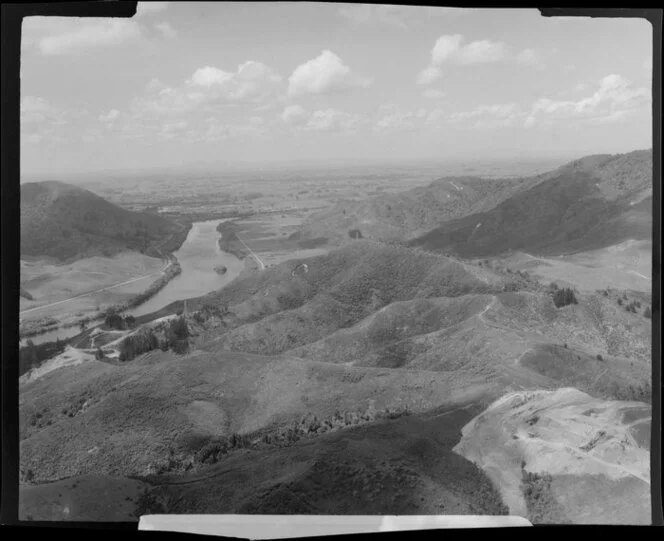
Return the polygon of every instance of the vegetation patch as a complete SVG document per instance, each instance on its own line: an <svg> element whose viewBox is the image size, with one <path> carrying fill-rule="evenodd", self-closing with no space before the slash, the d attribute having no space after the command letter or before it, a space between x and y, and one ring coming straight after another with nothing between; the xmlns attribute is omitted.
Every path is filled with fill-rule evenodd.
<svg viewBox="0 0 664 541"><path fill-rule="evenodd" d="M555 497L552 490L552 477L548 474L540 474L526 471L522 466L522 482L521 489L527 504L528 514L528 518L532 524L562 524L571 523L565 516L564 511L562 507Z"/></svg>

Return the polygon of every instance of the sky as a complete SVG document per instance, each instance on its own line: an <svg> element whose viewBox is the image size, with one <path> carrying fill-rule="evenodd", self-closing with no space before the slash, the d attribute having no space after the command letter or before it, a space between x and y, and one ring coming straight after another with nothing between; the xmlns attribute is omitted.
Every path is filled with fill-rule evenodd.
<svg viewBox="0 0 664 541"><path fill-rule="evenodd" d="M99 171L180 167L188 164L297 162L304 161L325 164L435 161L503 158L542 159L603 153L620 153L652 147L651 81L652 77L652 27L646 19L544 18L534 9L471 9L331 3L171 2L139 2L134 18L97 18L28 17L23 22L21 64L21 175L65 179L67 175Z"/></svg>

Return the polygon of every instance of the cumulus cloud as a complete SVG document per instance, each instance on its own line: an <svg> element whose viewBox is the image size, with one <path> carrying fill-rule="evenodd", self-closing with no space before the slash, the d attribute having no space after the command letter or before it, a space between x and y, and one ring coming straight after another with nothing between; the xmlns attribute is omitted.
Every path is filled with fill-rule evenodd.
<svg viewBox="0 0 664 541"><path fill-rule="evenodd" d="M501 61L507 57L507 48L504 43L485 40L479 40L463 45L464 37L459 34L453 35L443 35L437 39L431 51L430 65L418 74L417 83L423 85L429 84L442 76L441 67L446 64L467 65L487 63Z"/></svg>
<svg viewBox="0 0 664 541"><path fill-rule="evenodd" d="M269 95L274 94L283 78L269 67L260 62L249 61L240 65L235 72L230 73L214 67L207 66L197 70L187 82L189 86L196 88L203 88L212 95L235 101L264 99Z"/></svg>
<svg viewBox="0 0 664 541"><path fill-rule="evenodd" d="M154 25L155 29L156 29L165 37L169 39L173 39L177 37L177 33L171 25L167 22L159 22Z"/></svg>
<svg viewBox="0 0 664 541"><path fill-rule="evenodd" d="M319 56L302 64L295 69L289 79L288 94L292 96L297 96L305 94L324 94L354 88L365 88L371 85L371 80L354 74L349 67L345 65L337 55L328 50L324 50Z"/></svg>
<svg viewBox="0 0 664 541"><path fill-rule="evenodd" d="M555 100L548 98L539 98L532 106L531 112L525 123L525 127L531 127L538 123L543 122L547 123L558 120L572 120L576 119L603 123L617 121L627 117L630 113L644 107L651 102L651 93L649 89L642 87L636 88L632 82L617 74L611 74L599 80L597 89L594 93L579 100Z"/></svg>
<svg viewBox="0 0 664 541"><path fill-rule="evenodd" d="M308 114L301 106L297 105L290 105L285 108L283 112L280 116L283 121L288 124L295 125L301 125L307 123Z"/></svg>
<svg viewBox="0 0 664 541"><path fill-rule="evenodd" d="M229 72L209 65L198 69L179 87L170 87L155 78L149 82L143 96L135 98L132 103L132 110L137 114L180 114L222 106L229 106L241 103L260 103L277 95L282 85L282 78L273 70L260 62L248 61L238 66L235 71Z"/></svg>
<svg viewBox="0 0 664 541"><path fill-rule="evenodd" d="M142 37L142 29L135 21L124 19L92 19L86 20L55 21L51 24L43 25L39 24L37 28L46 31L47 35L31 40L36 42L41 53L45 55L60 55L89 50L94 48L118 45L134 41ZM31 28L29 24L27 28L29 33Z"/></svg>
<svg viewBox="0 0 664 541"><path fill-rule="evenodd" d="M142 9L144 13L154 13L165 9L166 2L149 2L142 8L139 2L138 15L131 19L125 18L85 18L63 17L42 17L36 16L28 17L23 21L22 36L22 47L26 52L34 48L42 54L48 56L75 54L106 47L111 47L129 44L149 45L152 36L140 15ZM167 38L175 38L176 32L169 23L159 22L151 26L161 35Z"/></svg>

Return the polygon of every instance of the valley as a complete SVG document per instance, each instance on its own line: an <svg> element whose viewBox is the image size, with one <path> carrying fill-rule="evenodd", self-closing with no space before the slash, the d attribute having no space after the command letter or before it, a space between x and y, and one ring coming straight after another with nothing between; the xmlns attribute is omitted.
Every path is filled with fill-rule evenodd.
<svg viewBox="0 0 664 541"><path fill-rule="evenodd" d="M440 170L268 173L252 172L216 178L144 179L140 182L87 184L114 205L185 227L188 233L167 251L181 270L148 299L77 329L43 359L24 348L20 378L20 506L23 520L136 520L144 513L376 514L516 514L538 523L612 523L621 507L620 523L649 524L649 439L652 393L651 212L647 202L649 150L627 155L589 158L548 170L519 164L493 178L486 171ZM34 315L61 321L132 298L165 269L148 245L143 253L128 249L107 257L86 254L72 262L26 259L20 284L35 300L21 299L22 319ZM578 203L591 201L581 217ZM595 230L588 220L603 219Z"/></svg>

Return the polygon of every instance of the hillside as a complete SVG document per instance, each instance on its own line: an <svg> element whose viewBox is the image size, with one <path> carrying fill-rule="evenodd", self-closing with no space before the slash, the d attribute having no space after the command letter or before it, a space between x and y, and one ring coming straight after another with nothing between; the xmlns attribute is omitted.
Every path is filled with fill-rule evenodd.
<svg viewBox="0 0 664 541"><path fill-rule="evenodd" d="M601 524L651 524L650 467L650 429L652 412L646 405L638 402L620 402L599 400L572 388L562 388L555 391L520 392L504 396L463 428L463 437L454 449L482 468L498 488L512 515L527 516L532 523Z"/></svg>
<svg viewBox="0 0 664 541"><path fill-rule="evenodd" d="M448 221L424 235L411 241L411 245L458 255L462 257L485 257L499 255L514 251L521 251L539 255L555 255L594 250L617 244L630 239L650 239L652 234L652 160L650 152L641 151L625 155L589 157L565 166L550 174L546 180L509 198L490 210Z"/></svg>
<svg viewBox="0 0 664 541"><path fill-rule="evenodd" d="M404 192L380 195L359 201L353 200L341 202L329 209L311 216L294 236L300 239L328 238L335 242L348 240L348 231L359 229L363 237L381 240L406 240L430 230L445 221L488 210L509 197L542 181L546 177L538 176L533 178L489 180L476 177L446 177L433 182L429 186L415 188Z"/></svg>
<svg viewBox="0 0 664 541"><path fill-rule="evenodd" d="M598 400L649 401L651 319L623 309L611 295L578 294L578 303L556 308L547 289L491 270L415 249L360 240L322 256L285 262L258 274L239 278L220 291L189 302L190 350L182 355L155 349L128 362L84 360L23 378L20 384L20 450L25 508L37 520L38 501L54 504L44 510L61 517L66 500L84 517L92 512L84 496L112 478L102 516L126 517L137 510L179 513L320 513L383 514L406 510L410 513L504 513L510 501L496 491L501 487L473 456L451 451L461 441L461 429L505 393L573 385ZM607 509L595 506L589 516L604 516ZM63 488L56 496L52 482Z"/></svg>
<svg viewBox="0 0 664 541"><path fill-rule="evenodd" d="M175 224L159 216L152 214L132 212L115 205L85 189L54 181L21 184L21 257L49 257L63 262L97 255L110 256L126 250L143 252L181 229Z"/></svg>
<svg viewBox="0 0 664 541"><path fill-rule="evenodd" d="M311 216L294 236L298 239L328 238L334 244L348 242L350 231L359 230L363 238L382 240L410 241L434 249L444 248L469 257L492 254L500 250L532 245L534 249L585 249L586 245L602 247L625 238L644 238L650 231L649 213L652 203L652 151L644 150L621 155L595 155L576 160L553 171L532 177L508 179L487 179L476 177L444 177L425 186L398 193L378 195L361 201L353 200L340 202L331 208ZM490 234L492 229L503 234L495 247L483 237ZM583 238L576 238L589 224L597 226ZM535 208L522 208L521 214L513 215L514 210L534 202ZM556 229L561 222L573 222L561 230ZM487 233L473 230L480 222ZM473 241L472 247L463 250L459 245L467 243ZM536 221L544 207L547 212L541 221ZM549 196L554 198L552 205L544 205ZM523 224L517 232L514 226L516 222ZM527 231L532 238L521 238ZM588 203L589 213L582 212ZM540 241L544 232L549 236Z"/></svg>

